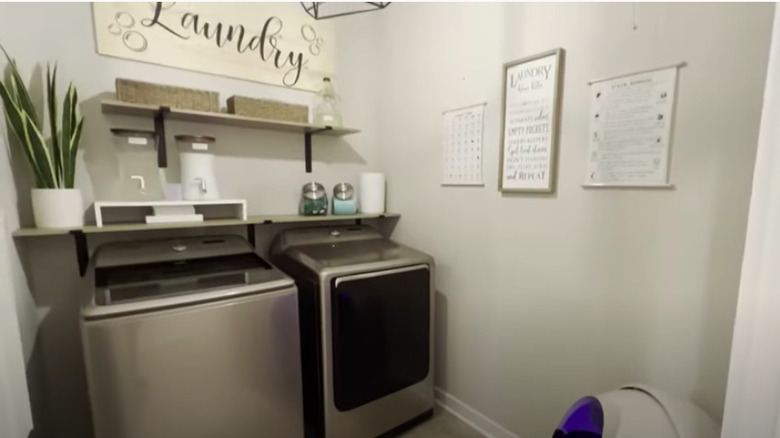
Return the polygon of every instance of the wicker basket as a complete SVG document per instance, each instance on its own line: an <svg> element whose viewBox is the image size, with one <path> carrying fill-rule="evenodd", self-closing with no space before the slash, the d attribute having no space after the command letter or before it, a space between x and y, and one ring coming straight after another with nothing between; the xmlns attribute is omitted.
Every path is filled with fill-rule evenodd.
<svg viewBox="0 0 780 438"><path fill-rule="evenodd" d="M239 96L233 96L227 99L228 112L232 114L275 120L300 123L308 123L309 115L309 108L304 105L300 105L264 99L257 99Z"/></svg>
<svg viewBox="0 0 780 438"><path fill-rule="evenodd" d="M217 92L191 89L143 82L125 79L116 78L116 89L117 99L124 102L161 106L168 106L172 108L195 110L211 112L219 112L219 96Z"/></svg>

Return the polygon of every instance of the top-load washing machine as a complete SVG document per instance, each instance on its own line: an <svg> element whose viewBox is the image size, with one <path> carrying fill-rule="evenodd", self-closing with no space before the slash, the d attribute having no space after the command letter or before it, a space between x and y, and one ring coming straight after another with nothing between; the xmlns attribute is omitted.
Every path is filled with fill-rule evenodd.
<svg viewBox="0 0 780 438"><path fill-rule="evenodd" d="M82 309L82 337L96 438L272 438L302 438L304 434L297 295L293 281L257 255L245 239L237 236L215 236L108 244L99 248L94 256L94 290L86 294Z"/></svg>
<svg viewBox="0 0 780 438"><path fill-rule="evenodd" d="M304 413L307 438L368 438L392 436L432 416L434 402L433 385L433 259L428 255L389 240L367 225L329 228L292 229L279 233L272 246L272 261L294 278L299 290L304 396Z"/></svg>

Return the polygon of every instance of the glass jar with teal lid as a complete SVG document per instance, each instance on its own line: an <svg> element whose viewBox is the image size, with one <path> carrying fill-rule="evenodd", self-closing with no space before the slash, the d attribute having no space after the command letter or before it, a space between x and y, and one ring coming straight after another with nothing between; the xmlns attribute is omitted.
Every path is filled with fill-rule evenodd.
<svg viewBox="0 0 780 438"><path fill-rule="evenodd" d="M348 183L340 183L333 187L332 210L332 214L337 215L353 215L357 213L357 200L352 185Z"/></svg>
<svg viewBox="0 0 780 438"><path fill-rule="evenodd" d="M316 182L311 182L303 185L301 198L299 206L299 213L306 216L325 215L328 213L328 197L323 185Z"/></svg>

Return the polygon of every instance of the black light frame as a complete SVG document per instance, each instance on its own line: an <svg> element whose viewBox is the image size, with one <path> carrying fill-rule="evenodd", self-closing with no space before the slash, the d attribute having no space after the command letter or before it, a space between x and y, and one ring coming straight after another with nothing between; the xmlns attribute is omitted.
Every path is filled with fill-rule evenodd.
<svg viewBox="0 0 780 438"><path fill-rule="evenodd" d="M310 16L316 20L321 20L356 14L376 11L384 9L393 2L363 2L374 7L374 9L369 9L335 14L331 15L321 16L319 9L320 4L325 2L300 2L302 7ZM311 6L307 6L307 3L311 3Z"/></svg>

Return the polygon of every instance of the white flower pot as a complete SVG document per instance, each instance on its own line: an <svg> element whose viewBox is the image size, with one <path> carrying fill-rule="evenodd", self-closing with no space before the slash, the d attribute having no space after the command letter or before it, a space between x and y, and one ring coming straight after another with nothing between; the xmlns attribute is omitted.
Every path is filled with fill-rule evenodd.
<svg viewBox="0 0 780 438"><path fill-rule="evenodd" d="M36 227L41 228L76 228L84 225L84 211L82 202L82 195L80 189L31 189L33 211Z"/></svg>

